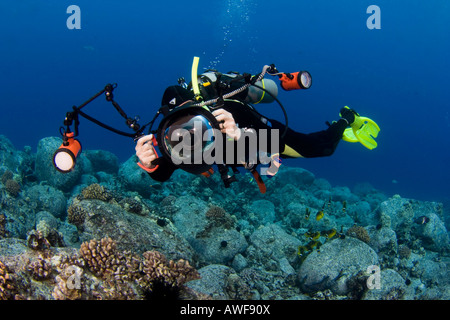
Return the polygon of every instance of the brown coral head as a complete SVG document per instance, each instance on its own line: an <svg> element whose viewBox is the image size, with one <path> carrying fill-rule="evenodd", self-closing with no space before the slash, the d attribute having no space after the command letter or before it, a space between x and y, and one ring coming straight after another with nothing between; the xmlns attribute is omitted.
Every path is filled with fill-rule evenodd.
<svg viewBox="0 0 450 320"><path fill-rule="evenodd" d="M5 186L6 190L11 196L16 197L18 196L21 190L21 188L20 184L16 181L12 179L10 179L6 181Z"/></svg>

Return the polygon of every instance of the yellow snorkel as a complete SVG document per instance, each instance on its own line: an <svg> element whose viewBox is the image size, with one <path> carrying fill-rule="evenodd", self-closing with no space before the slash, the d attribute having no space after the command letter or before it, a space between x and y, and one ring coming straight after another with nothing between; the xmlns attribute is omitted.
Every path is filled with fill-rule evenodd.
<svg viewBox="0 0 450 320"><path fill-rule="evenodd" d="M197 76L198 76L198 69L199 61L199 57L194 57L194 58L191 71L191 80L193 91L195 96L194 97L195 100L198 101L202 98L200 92Z"/></svg>
<svg viewBox="0 0 450 320"><path fill-rule="evenodd" d="M371 150L377 147L377 143L374 139L377 137L380 130L379 126L372 120L366 117L362 117L358 115L355 115L355 119L350 128L348 128L344 131L342 140L354 143L359 142L367 148ZM344 107L349 109L348 105Z"/></svg>

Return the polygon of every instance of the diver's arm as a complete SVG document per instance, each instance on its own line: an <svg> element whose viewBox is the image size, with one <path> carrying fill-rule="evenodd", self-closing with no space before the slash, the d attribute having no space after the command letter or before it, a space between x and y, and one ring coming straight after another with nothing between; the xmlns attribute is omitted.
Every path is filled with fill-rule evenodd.
<svg viewBox="0 0 450 320"><path fill-rule="evenodd" d="M158 164L158 168L152 172L149 172L150 177L154 180L156 181L163 182L168 180L176 169L176 167L169 161L162 157L158 159L159 163Z"/></svg>

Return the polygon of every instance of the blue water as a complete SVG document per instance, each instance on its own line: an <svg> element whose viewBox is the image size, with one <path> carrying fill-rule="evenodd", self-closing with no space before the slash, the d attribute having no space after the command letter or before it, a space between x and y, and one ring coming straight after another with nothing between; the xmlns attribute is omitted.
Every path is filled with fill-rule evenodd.
<svg viewBox="0 0 450 320"><path fill-rule="evenodd" d="M200 56L200 69L214 67L221 71L259 72L265 64L275 63L280 71L289 72L307 70L313 75L313 86L308 90L278 93L288 112L290 126L297 131L310 132L325 129L324 122L337 119L340 108L346 105L377 121L381 128L377 149L370 151L359 144L341 143L332 158L286 160L284 165L304 167L335 185L354 187L355 183L366 182L387 193L424 200L443 200L449 197L450 129L449 100L450 2L446 0L410 1L303 1L234 0L220 1L123 1L1 0L0 5L0 95L1 99L0 134L6 135L19 150L28 145L35 151L39 140L48 136L57 136L66 112L74 105L79 105L112 81L118 83L114 98L130 116L139 115L143 123L151 119L159 106L164 89L182 76L190 80L190 70L193 56ZM85 149L103 149L115 152L123 162L134 153L133 140L107 132L82 118L79 137ZM127 129L123 120L109 103L102 98L85 108L85 112L123 130ZM69 30L66 25L68 6L74 4L81 8L81 30ZM369 30L366 25L368 6L376 4L381 10L381 29ZM258 106L261 112L283 121L283 115L275 104Z"/></svg>

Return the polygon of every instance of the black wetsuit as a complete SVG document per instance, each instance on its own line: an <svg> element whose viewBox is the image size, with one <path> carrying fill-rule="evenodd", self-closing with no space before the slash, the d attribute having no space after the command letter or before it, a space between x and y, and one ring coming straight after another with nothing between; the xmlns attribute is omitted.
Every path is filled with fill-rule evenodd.
<svg viewBox="0 0 450 320"><path fill-rule="evenodd" d="M344 131L347 127L347 121L342 119L330 125L328 129L321 131L308 134L300 133L288 128L286 135L282 138L281 136L285 129L285 125L275 120L266 118L260 114L252 107L244 103L233 100L225 101L223 109L231 113L236 123L239 128L251 128L256 130L256 132L260 129L267 129L269 135L267 140L270 142L270 129L279 129L279 151L281 158L303 157L308 158L329 156L332 155L342 137ZM166 181L177 168L169 159L160 158L158 161L159 168L150 174L151 178L157 181ZM270 150L259 150L271 153ZM292 150L297 154L292 156ZM287 152L288 148L291 152Z"/></svg>

